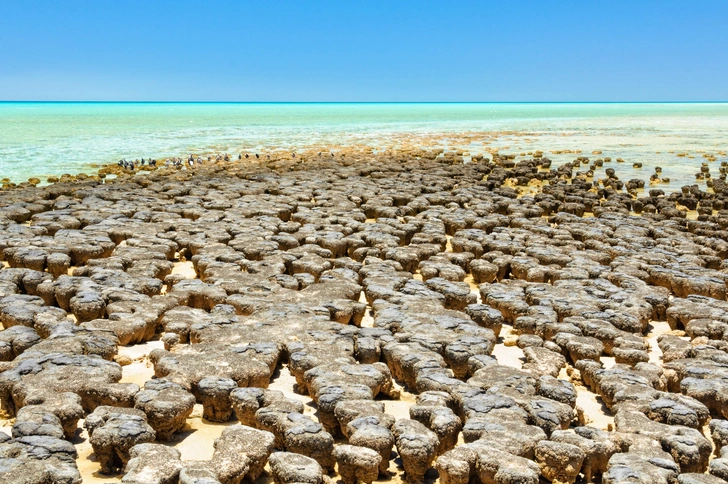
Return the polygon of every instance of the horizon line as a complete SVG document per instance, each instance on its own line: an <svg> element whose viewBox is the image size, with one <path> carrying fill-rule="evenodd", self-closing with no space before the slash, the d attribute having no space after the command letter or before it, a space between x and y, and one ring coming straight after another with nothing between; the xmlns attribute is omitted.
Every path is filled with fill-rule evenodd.
<svg viewBox="0 0 728 484"><path fill-rule="evenodd" d="M10 104L15 103L60 104L80 104L84 103L91 104L727 104L728 100L711 100L653 101L186 101L180 100L170 101L128 100L124 101L120 100L0 100L0 103Z"/></svg>

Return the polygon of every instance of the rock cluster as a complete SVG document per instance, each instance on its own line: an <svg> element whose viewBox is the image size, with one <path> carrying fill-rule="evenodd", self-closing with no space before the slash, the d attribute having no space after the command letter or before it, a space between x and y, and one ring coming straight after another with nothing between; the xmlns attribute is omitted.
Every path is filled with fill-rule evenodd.
<svg viewBox="0 0 728 484"><path fill-rule="evenodd" d="M11 435L0 434L0 482L81 483L73 440L82 418L102 473L123 473L123 482L237 483L258 478L267 466L275 482L323 484L335 470L345 484L368 483L386 476L396 452L407 480L418 482L438 476L442 484L538 483L542 478L560 484L599 479L606 483L710 483L728 479L728 220L726 183L715 179L711 194L690 186L669 196L656 189L643 198L625 192L613 169L599 182L577 170L588 158L554 168L543 156L517 163L504 155L463 164L461 157L423 151L397 155L391 153L268 159L235 164L224 160L184 170L171 168L101 181L93 178L0 191L0 340L0 408L13 422ZM158 442L173 440L197 405L207 422L239 421L222 431L209 460L184 461L178 450ZM117 348L160 339L165 346L148 354L156 376L142 386L124 381ZM595 394L615 421L608 429L591 426L578 397ZM297 393L311 397L315 415L299 399L267 387L284 364L295 379ZM402 389L417 396L407 415L388 414L386 403L400 399ZM497 348L505 342L524 356L516 365L499 361ZM192 262L194 279L173 270L179 261ZM540 185L537 194L521 196L515 188ZM652 330L664 321L671 330L653 339ZM645 186L632 179L626 188L635 192Z"/></svg>

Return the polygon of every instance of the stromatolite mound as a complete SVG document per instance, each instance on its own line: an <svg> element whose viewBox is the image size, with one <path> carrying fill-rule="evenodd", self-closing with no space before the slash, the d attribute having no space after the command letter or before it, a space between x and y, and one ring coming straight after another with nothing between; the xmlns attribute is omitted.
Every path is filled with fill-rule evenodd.
<svg viewBox="0 0 728 484"><path fill-rule="evenodd" d="M100 406L88 416L85 424L94 453L101 467L101 473L112 473L123 469L131 458L131 449L138 444L153 442L156 437L154 430L147 424L146 417L142 411L130 408L121 408Z"/></svg>
<svg viewBox="0 0 728 484"><path fill-rule="evenodd" d="M11 436L0 434L0 479L21 482L79 482L75 464L79 422L84 418L95 457L104 472L123 472L123 482L237 483L262 477L267 463L274 481L320 483L332 479L369 482L381 477L421 482L438 476L444 484L602 481L606 483L711 483L726 478L728 396L728 188L720 177L711 178L712 191L689 185L674 193L646 185L607 158L579 156L568 162L533 155L462 153L402 145L395 150L341 149L242 156L192 157L192 162L148 165L140 177L126 165L104 170L117 178L68 177L45 187L30 184L0 189L0 404ZM206 461L188 453L188 444L205 435L200 426L221 436L205 448Z"/></svg>

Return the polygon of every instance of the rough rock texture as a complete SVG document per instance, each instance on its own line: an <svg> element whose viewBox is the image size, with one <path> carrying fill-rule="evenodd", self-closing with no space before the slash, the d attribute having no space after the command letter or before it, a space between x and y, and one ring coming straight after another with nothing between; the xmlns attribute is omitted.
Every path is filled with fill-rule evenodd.
<svg viewBox="0 0 728 484"><path fill-rule="evenodd" d="M428 429L423 425L416 421L407 419L399 419L394 425L392 429L395 439L397 451L402 459L403 465L407 478L412 481L423 481L425 473L430 466L436 455L437 447L439 443L436 434Z"/></svg>
<svg viewBox="0 0 728 484"><path fill-rule="evenodd" d="M541 474L550 481L556 483L574 483L581 470L582 465L586 457L585 452L578 447L570 444L550 441L540 441L535 448L535 457L541 468Z"/></svg>
<svg viewBox="0 0 728 484"><path fill-rule="evenodd" d="M145 382L143 390L134 396L134 407L144 412L150 425L156 433L158 439L165 441L170 439L174 433L181 429L194 408L195 398L178 384L161 379L156 379Z"/></svg>
<svg viewBox="0 0 728 484"><path fill-rule="evenodd" d="M134 446L130 452L130 459L127 464L126 468L126 472L122 480L125 483L139 483L143 482L151 484L177 484L182 464L180 460L180 452L173 448L158 444L152 444L148 443Z"/></svg>
<svg viewBox="0 0 728 484"><path fill-rule="evenodd" d="M193 461L186 463L179 473L179 484L220 484L217 475L211 467L208 462L196 461Z"/></svg>
<svg viewBox="0 0 728 484"><path fill-rule="evenodd" d="M229 378L213 377L208 377L199 381L195 388L195 394L198 400L202 403L204 411L202 416L206 419L213 422L224 422L230 419L232 412L232 408L230 398L230 392L238 387L235 381Z"/></svg>
<svg viewBox="0 0 728 484"><path fill-rule="evenodd" d="M375 451L369 448L350 445L339 445L334 452L334 456L336 460L338 473L345 484L354 484L361 482L368 484L377 479L379 472L379 467L381 460L381 456Z"/></svg>
<svg viewBox="0 0 728 484"><path fill-rule="evenodd" d="M130 460L132 448L139 444L153 442L156 437L154 430L147 424L146 417L143 412L129 408L122 408L99 406L87 417L85 425L88 432L90 441L97 459L101 468L101 473L112 473L123 469Z"/></svg>
<svg viewBox="0 0 728 484"><path fill-rule="evenodd" d="M273 450L274 444L274 438L272 434L241 425L235 425L225 429L220 436L214 443L214 451L211 464L216 473L218 479L223 483L238 483L247 478L253 481L261 474L269 456Z"/></svg>
<svg viewBox="0 0 728 484"><path fill-rule="evenodd" d="M324 476L320 465L314 460L299 454L284 452L276 452L271 455L269 459L270 467L274 482L278 484L307 483L305 484L322 484L324 481Z"/></svg>
<svg viewBox="0 0 728 484"><path fill-rule="evenodd" d="M277 152L177 160L155 165L124 164L102 169L105 178L68 176L48 186L3 184L0 200L0 405L12 436L0 435L0 482L79 482L75 446L81 418L103 472L124 472L125 482L237 483L259 477L267 460L276 482L322 482L337 464L344 482L386 477L396 448L407 480L432 479L436 467L442 482L518 483L591 481L683 484L727 479L728 413L728 192L724 164L710 180L712 191L693 184L673 193L646 185L606 157L549 160L544 154L469 153L416 148L404 142L395 151L342 147L334 151ZM207 460L182 461L171 447L182 448L196 433L180 432L192 418L198 426L225 425ZM194 411L195 402L202 405L202 422Z"/></svg>
<svg viewBox="0 0 728 484"><path fill-rule="evenodd" d="M55 483L64 484L81 484L82 479L75 462L77 453L73 445L64 440L46 436L28 436L10 440L0 443L0 480L10 483L33 484Z"/></svg>

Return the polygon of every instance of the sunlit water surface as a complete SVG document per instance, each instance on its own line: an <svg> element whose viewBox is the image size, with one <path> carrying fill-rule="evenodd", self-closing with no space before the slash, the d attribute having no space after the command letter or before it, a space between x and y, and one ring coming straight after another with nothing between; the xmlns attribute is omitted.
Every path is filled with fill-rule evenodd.
<svg viewBox="0 0 728 484"><path fill-rule="evenodd" d="M717 176L719 161L728 161L728 103L649 104L621 103L452 103L71 103L0 103L0 177L22 182L33 175L42 178L52 175L93 171L99 165L127 158L185 156L190 153L196 154L284 149L288 150L348 145L367 145L377 148L422 144L477 153L496 148L508 153L524 153L542 150L557 163L572 160L574 153L555 155L550 151L581 150L583 155L596 158L592 151L603 151L598 157L625 158L625 165L612 165L623 178L648 178L656 166L661 166L672 187L695 182L694 175L708 155L716 158L710 163L712 176ZM640 170L632 170L631 164L638 161L645 166ZM454 134L473 134L464 142Z"/></svg>

